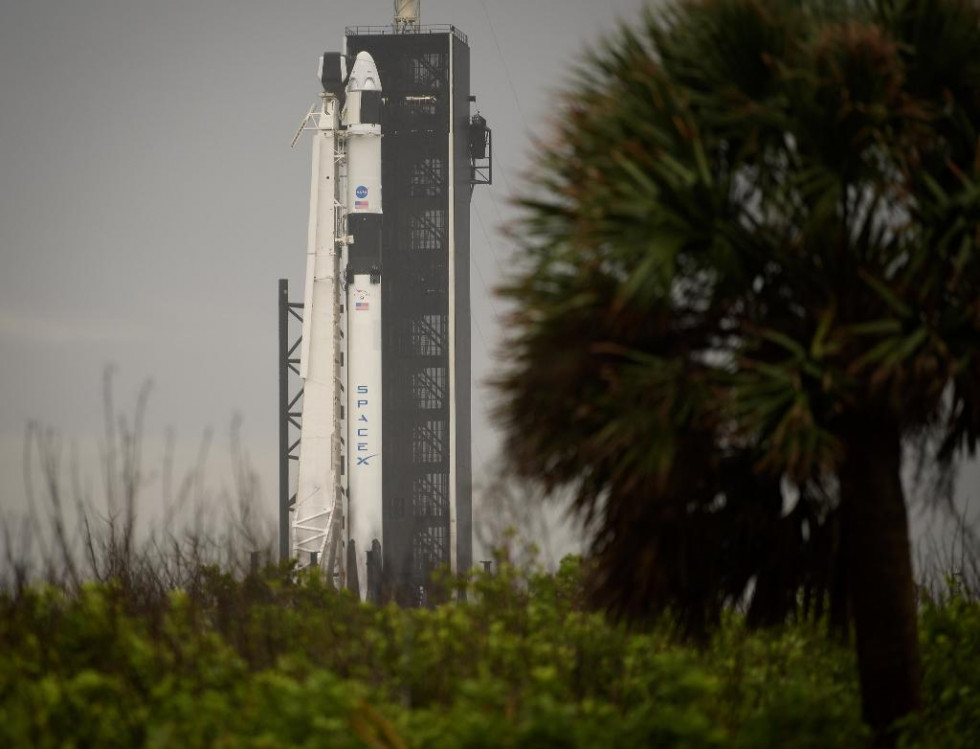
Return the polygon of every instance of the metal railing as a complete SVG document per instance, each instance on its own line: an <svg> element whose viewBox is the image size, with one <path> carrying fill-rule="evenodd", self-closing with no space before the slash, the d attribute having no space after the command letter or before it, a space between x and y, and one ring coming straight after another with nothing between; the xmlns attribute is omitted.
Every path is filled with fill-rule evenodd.
<svg viewBox="0 0 980 749"><path fill-rule="evenodd" d="M426 25L402 29L391 26L350 26L345 29L345 36L393 35L450 34L454 36L463 43L468 45L468 36L455 26L442 24L443 25Z"/></svg>

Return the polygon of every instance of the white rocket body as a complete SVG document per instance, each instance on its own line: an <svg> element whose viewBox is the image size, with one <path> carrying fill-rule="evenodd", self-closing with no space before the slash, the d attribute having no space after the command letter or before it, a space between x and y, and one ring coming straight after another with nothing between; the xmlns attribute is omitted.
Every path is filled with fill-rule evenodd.
<svg viewBox="0 0 980 749"><path fill-rule="evenodd" d="M340 103L336 96L325 94L317 111L310 114L314 125L313 158L302 341L299 374L304 380L297 491L291 526L292 555L301 567L319 566L331 576L336 567L343 537L342 532L341 446L343 437L341 416L343 404L340 367L342 282L340 248L337 230L340 194L336 161Z"/></svg>
<svg viewBox="0 0 980 749"><path fill-rule="evenodd" d="M381 231L382 209L381 171L381 84L374 61L368 53L360 52L355 59L347 85L343 118L347 136L347 178L346 201L348 235L347 298L347 436L349 545L347 578L349 587L366 600L377 600L381 582L382 503L382 364Z"/></svg>
<svg viewBox="0 0 980 749"><path fill-rule="evenodd" d="M381 87L378 71L371 55L366 52L360 52L355 59L346 87L346 100L343 116L348 135L347 146L348 165L347 208L349 214L369 213L378 215L382 214L381 195L381 142L380 101Z"/></svg>

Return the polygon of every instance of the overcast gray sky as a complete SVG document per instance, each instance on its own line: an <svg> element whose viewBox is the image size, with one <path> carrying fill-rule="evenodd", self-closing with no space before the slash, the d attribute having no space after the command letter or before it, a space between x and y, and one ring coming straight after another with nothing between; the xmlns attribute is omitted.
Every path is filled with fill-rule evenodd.
<svg viewBox="0 0 980 749"><path fill-rule="evenodd" d="M234 413L242 414L244 443L262 479L270 516L276 503L276 279L288 276L296 297L302 286L309 200L310 144L306 138L290 151L289 141L317 93L316 64L321 51L340 48L344 26L389 24L391 0L334 1L286 0L0 0L0 508L19 509L26 502L21 468L25 425L32 419L56 427L93 459L102 427L101 378L107 364L117 366L117 398L129 406L142 380L155 381L147 418L147 465L160 465L164 431L173 427L186 465L208 425L217 433L211 466L217 482L227 481L227 429ZM422 22L454 24L468 34L472 52L472 89L494 132L496 184L476 190L473 203L473 378L478 386L491 374L499 327L492 292L511 253L499 227L512 216L507 201L528 165L530 143L554 109L553 96L589 44L621 18L636 18L642 0L422 0ZM474 459L477 478L497 450L497 438L485 415L486 393L474 396Z"/></svg>
<svg viewBox="0 0 980 749"><path fill-rule="evenodd" d="M21 465L25 424L33 419L57 428L92 456L102 427L101 378L107 364L118 366L117 396L129 405L146 377L155 381L147 421L147 464L160 465L164 430L174 428L185 467L206 426L217 431L212 467L217 482L227 482L227 433L233 414L242 414L244 443L262 479L270 517L276 504L276 279L287 276L297 295L301 289L307 226L310 159L308 139L291 151L288 143L319 89L314 70L321 51L340 48L344 26L387 24L393 11L390 0L335 1L287 0L0 0L0 510L22 509L25 499ZM507 202L529 164L532 136L541 137L555 108L554 96L586 49L620 19L637 19L642 0L422 0L422 22L454 24L468 34L472 52L472 89L494 132L496 185L476 189L473 202L473 379L478 387L493 372L500 304L490 296L512 251L498 231L513 215ZM497 437L484 411L490 395L480 387L474 398L474 461L477 480L497 450ZM961 498L971 500L979 479L975 463L962 481Z"/></svg>

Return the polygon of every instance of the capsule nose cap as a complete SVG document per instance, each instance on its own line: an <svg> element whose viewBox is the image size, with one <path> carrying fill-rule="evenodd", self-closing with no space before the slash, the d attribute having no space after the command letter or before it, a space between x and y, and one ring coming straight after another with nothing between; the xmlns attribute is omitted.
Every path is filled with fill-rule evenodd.
<svg viewBox="0 0 980 749"><path fill-rule="evenodd" d="M352 66L347 86L347 91L377 91L381 90L380 78L373 58L366 50L358 53Z"/></svg>

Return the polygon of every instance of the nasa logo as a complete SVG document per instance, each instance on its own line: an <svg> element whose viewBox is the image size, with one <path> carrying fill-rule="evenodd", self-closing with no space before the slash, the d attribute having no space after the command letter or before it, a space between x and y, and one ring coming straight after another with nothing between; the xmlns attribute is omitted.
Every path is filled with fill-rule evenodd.
<svg viewBox="0 0 980 749"><path fill-rule="evenodd" d="M356 187L355 194L357 198L363 198L367 197L368 193L368 187L361 185Z"/></svg>
<svg viewBox="0 0 980 749"><path fill-rule="evenodd" d="M355 311L369 311L369 293L365 290L360 289L355 287Z"/></svg>

